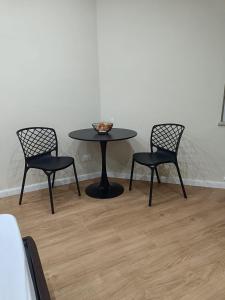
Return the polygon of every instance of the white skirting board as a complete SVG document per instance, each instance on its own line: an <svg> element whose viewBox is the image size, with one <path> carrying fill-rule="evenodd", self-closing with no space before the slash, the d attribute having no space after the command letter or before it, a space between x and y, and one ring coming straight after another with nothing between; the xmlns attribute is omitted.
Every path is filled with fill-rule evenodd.
<svg viewBox="0 0 225 300"><path fill-rule="evenodd" d="M43 189L48 188L48 184L46 180L45 182L42 182L34 184L29 185L25 185L24 192L25 193ZM18 187L1 190L0 191L0 198L16 195L20 194L21 188L21 186ZM55 179L55 186L60 186L64 185L69 184L75 181L74 177L67 177L63 178ZM99 177L100 175L99 171L94 173L92 173L78 176L78 180L81 181L82 181Z"/></svg>
<svg viewBox="0 0 225 300"><path fill-rule="evenodd" d="M194 186L204 187L213 188L220 188L225 189L225 181L213 181L194 179L187 179L183 178L183 181L185 185ZM160 176L160 178L161 182L166 183L176 184L180 184L179 178L177 177L170 177ZM130 174L126 173L120 173L112 172L108 172L108 176L111 177L126 179L128 179L130 178ZM150 179L150 175L149 177L144 175L138 174L134 174L133 177L134 180L138 180L149 181ZM153 180L156 181L156 178Z"/></svg>
<svg viewBox="0 0 225 300"><path fill-rule="evenodd" d="M193 179L183 179L185 185L205 187L214 188L221 188L225 189L225 183L223 180L222 182L218 181L212 181ZM48 187L47 180L46 182L36 183L38 184L33 184L25 186L24 193L28 192L44 189ZM22 186L8 189L0 190L0 198L20 194L21 187ZM67 178L63 178L57 179L55 181L55 185L58 186L65 185L74 182L74 177L65 177ZM92 179L100 177L100 172L94 172L96 173L92 173L78 176L79 181L83 181L85 180ZM179 178L177 177L170 177L160 176L161 181L165 183L179 184ZM108 172L108 176L111 177L116 178L129 179L130 175L131 174L125 173ZM149 181L149 178L140 174L135 174L134 176L134 180L140 180Z"/></svg>

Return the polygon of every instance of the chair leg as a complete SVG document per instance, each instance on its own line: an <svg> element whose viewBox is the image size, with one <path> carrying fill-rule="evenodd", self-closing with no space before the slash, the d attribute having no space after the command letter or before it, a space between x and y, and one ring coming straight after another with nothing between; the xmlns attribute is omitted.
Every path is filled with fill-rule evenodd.
<svg viewBox="0 0 225 300"><path fill-rule="evenodd" d="M73 161L73 166L75 178L76 183L78 192L78 195L81 196L81 194L79 184L76 170L75 164Z"/></svg>
<svg viewBox="0 0 225 300"><path fill-rule="evenodd" d="M24 172L22 183L21 192L20 194L19 205L23 204L22 203L22 201L24 189L26 178L26 176L28 169L25 165Z"/></svg>
<svg viewBox="0 0 225 300"><path fill-rule="evenodd" d="M48 179L49 193L50 198L51 210L52 214L54 214L54 205L53 200L52 191L51 176L50 178L51 174L47 174Z"/></svg>
<svg viewBox="0 0 225 300"><path fill-rule="evenodd" d="M55 173L57 172L53 172L52 186L52 188L54 188L55 178Z"/></svg>
<svg viewBox="0 0 225 300"><path fill-rule="evenodd" d="M151 169L151 179L150 186L149 201L149 208L152 204L152 196L153 186L154 174L154 170L156 169L152 168Z"/></svg>
<svg viewBox="0 0 225 300"><path fill-rule="evenodd" d="M176 168L178 173L179 178L183 193L185 199L186 197L187 199L187 196L183 182L180 171L178 163L175 163Z"/></svg>
<svg viewBox="0 0 225 300"><path fill-rule="evenodd" d="M159 175L159 174L156 166L155 168L156 175L157 177L158 183L161 183Z"/></svg>
<svg viewBox="0 0 225 300"><path fill-rule="evenodd" d="M135 162L133 158L132 163L131 172L130 176L129 191L131 191L132 187L133 178L134 164Z"/></svg>

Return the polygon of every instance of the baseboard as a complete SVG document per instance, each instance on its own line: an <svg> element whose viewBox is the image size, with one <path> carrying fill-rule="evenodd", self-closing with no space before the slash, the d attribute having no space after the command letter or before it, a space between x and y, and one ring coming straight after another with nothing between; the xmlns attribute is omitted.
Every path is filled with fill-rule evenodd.
<svg viewBox="0 0 225 300"><path fill-rule="evenodd" d="M211 181L207 180L191 179L183 178L183 181L185 185L194 186L204 187L213 188L220 188L225 189L225 182L223 181ZM176 184L180 184L179 178L177 177L170 177L160 176L160 178L161 182L166 183ZM126 173L108 172L108 176L111 177L119 178L124 179L128 179L130 178L130 174ZM133 180L138 180L149 181L150 179L151 178L145 175L138 174L134 174Z"/></svg>
<svg viewBox="0 0 225 300"><path fill-rule="evenodd" d="M215 181L202 180L194 179L183 179L185 185L204 187L215 188L220 188L225 189L225 182ZM24 192L29 192L44 189L48 187L47 182L46 180L46 182L36 183L38 184L33 184L25 186ZM17 195L20 193L21 187L17 187L8 189L2 190L0 190L0 198L3 198L9 196ZM56 179L55 181L55 185L58 186L69 184L73 182L74 182L74 177L67 177L65 178ZM82 181L95 178L100 177L100 172L93 172L95 173L91 173L79 176L79 181ZM125 179L129 179L130 175L130 174L126 173L112 172L108 172L109 177ZM178 184L180 183L178 177L170 177L160 176L161 181L165 183ZM149 177L145 175L137 174L134 175L134 180L140 180L149 181Z"/></svg>
<svg viewBox="0 0 225 300"><path fill-rule="evenodd" d="M45 182L44 182L28 185L25 186L24 191L25 193L34 191L44 189L48 187L48 185L47 181ZM0 190L0 198L4 198L4 197L16 195L20 194L21 187L22 186L8 189ZM60 186L64 185L69 184L75 181L74 178L75 177L68 177L64 178L60 178L55 180L55 186ZM78 176L79 181L82 181L99 177L100 175L99 171L94 173L92 173Z"/></svg>

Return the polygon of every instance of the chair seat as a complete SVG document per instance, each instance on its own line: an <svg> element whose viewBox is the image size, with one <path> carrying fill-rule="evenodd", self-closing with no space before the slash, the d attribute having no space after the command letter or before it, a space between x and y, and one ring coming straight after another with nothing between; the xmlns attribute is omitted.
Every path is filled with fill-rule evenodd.
<svg viewBox="0 0 225 300"><path fill-rule="evenodd" d="M166 151L159 151L155 152L143 152L135 153L133 156L134 160L139 163L143 165L150 166L156 166L163 163L176 162L176 157L174 153Z"/></svg>
<svg viewBox="0 0 225 300"><path fill-rule="evenodd" d="M54 171L61 170L66 168L72 164L74 160L73 157L61 156L57 157L49 155L43 155L45 156L40 156L31 158L28 163L29 168L33 168L40 169L47 171Z"/></svg>

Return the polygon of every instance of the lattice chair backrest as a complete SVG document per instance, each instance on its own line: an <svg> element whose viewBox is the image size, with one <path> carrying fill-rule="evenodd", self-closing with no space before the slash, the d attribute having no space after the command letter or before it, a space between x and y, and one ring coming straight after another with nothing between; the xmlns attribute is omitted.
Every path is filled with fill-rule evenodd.
<svg viewBox="0 0 225 300"><path fill-rule="evenodd" d="M53 128L41 127L30 127L28 128L24 128L17 131L17 135L20 141L25 157L25 158L29 158L49 153L53 151L57 151L58 146L57 142L57 138L55 130Z"/></svg>
<svg viewBox="0 0 225 300"><path fill-rule="evenodd" d="M151 140L151 148L156 147L157 149L169 151L177 153L181 137L185 128L183 125L170 123L167 124L162 124L154 125L152 129Z"/></svg>

